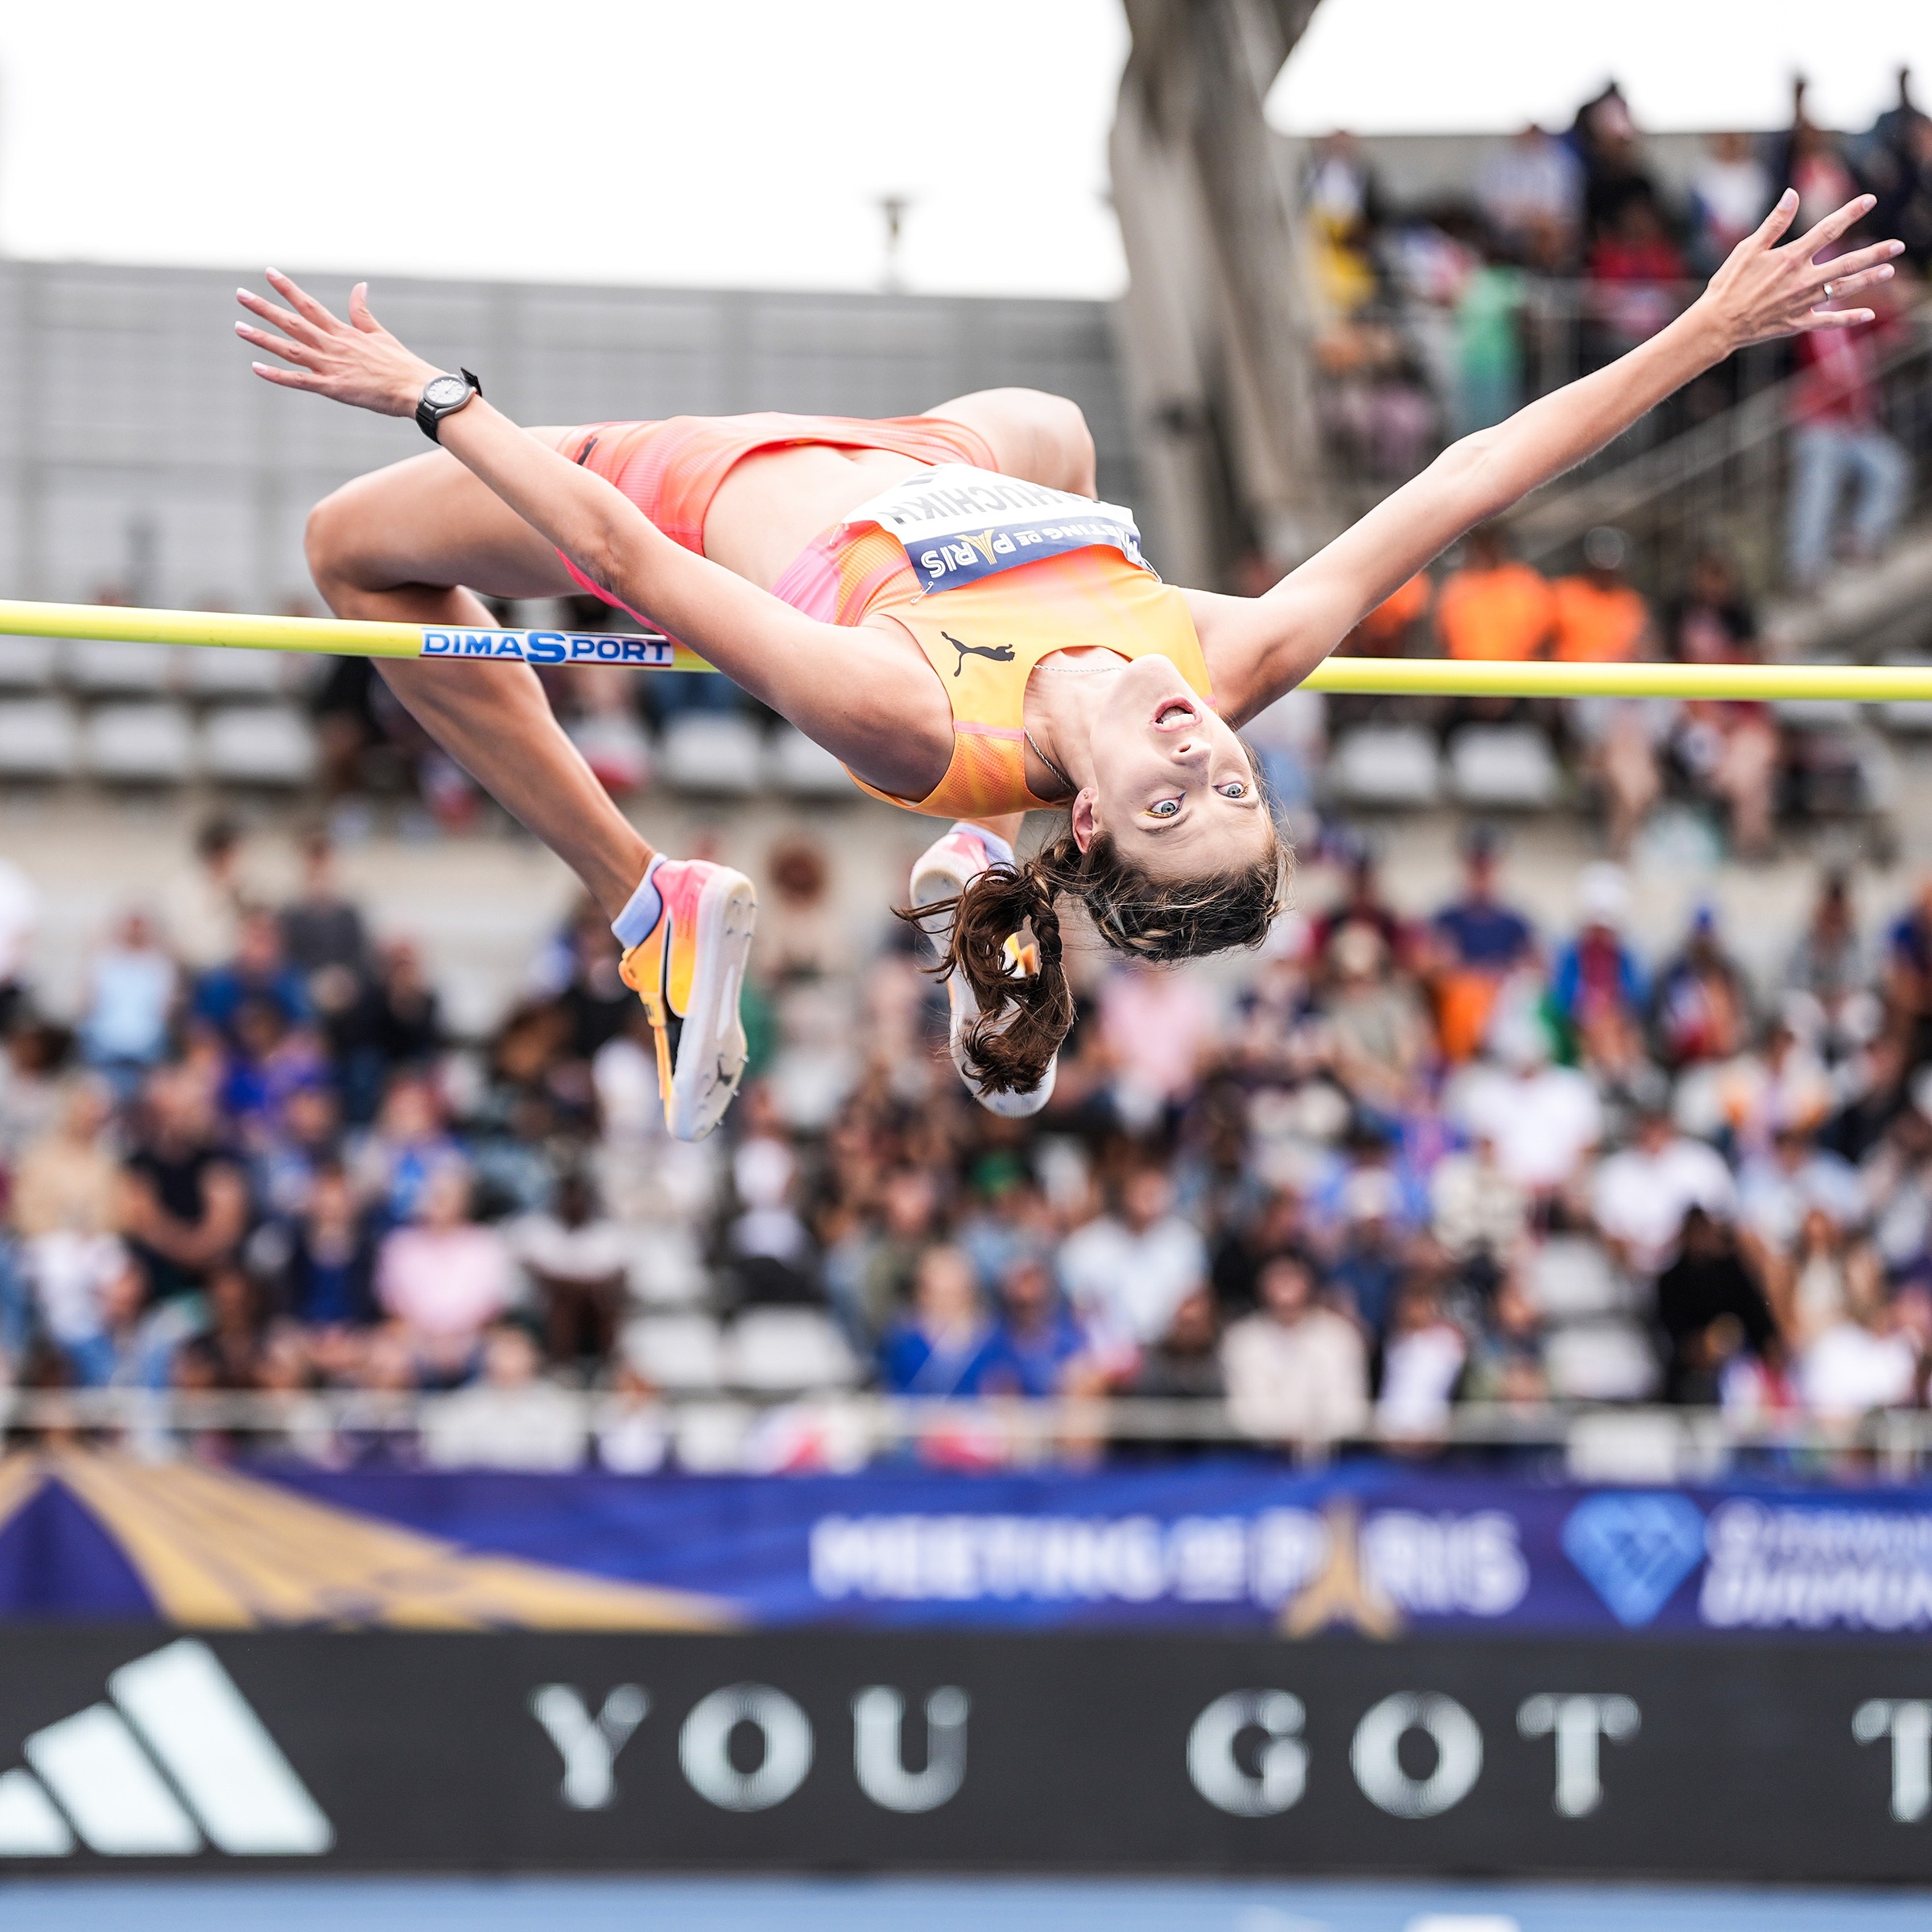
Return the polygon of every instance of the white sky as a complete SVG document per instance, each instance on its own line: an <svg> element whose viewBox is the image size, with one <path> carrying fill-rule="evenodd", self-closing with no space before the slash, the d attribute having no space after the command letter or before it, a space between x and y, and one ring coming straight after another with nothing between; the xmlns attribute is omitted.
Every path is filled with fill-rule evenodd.
<svg viewBox="0 0 1932 1932"><path fill-rule="evenodd" d="M1108 295L1125 270L1105 194L1105 140L1127 39L1118 0L342 0L308 9L225 0L27 0L0 10L0 249L34 257L704 285L874 286L883 262L881 194L913 196L901 270L914 290ZM1279 124L1298 131L1511 127L1534 115L1562 121L1612 72L1649 126L1774 125L1784 116L1793 67L1810 72L1819 116L1861 126L1889 98L1893 68L1909 58L1932 100L1932 0L1323 0L1270 105Z"/></svg>

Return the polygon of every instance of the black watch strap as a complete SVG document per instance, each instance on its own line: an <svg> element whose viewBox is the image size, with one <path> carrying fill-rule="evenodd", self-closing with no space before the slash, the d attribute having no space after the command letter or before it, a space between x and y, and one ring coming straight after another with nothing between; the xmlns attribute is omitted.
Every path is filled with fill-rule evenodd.
<svg viewBox="0 0 1932 1932"><path fill-rule="evenodd" d="M431 441L440 443L440 424L442 419L466 406L472 395L481 397L483 392L480 379L467 368L460 368L458 373L468 386L468 392L460 400L440 405L429 400L428 388L445 378L432 378L418 403L415 414L417 424Z"/></svg>

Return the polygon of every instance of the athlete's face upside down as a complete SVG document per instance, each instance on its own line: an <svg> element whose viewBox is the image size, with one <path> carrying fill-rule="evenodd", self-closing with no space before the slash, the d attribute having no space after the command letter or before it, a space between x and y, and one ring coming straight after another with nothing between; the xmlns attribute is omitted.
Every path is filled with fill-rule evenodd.
<svg viewBox="0 0 1932 1932"><path fill-rule="evenodd" d="M1183 877L1230 869L1263 858L1273 839L1269 815L1247 753L1233 731L1187 683L1168 658L1149 654L1122 666L1093 712L1088 751L1093 778L1074 801L1071 830L1083 850L1104 829L1122 857L1156 877Z"/></svg>

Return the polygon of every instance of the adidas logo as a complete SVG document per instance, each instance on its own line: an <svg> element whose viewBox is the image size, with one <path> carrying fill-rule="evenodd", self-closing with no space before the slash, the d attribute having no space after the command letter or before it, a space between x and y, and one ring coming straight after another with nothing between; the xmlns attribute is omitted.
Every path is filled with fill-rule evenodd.
<svg viewBox="0 0 1932 1932"><path fill-rule="evenodd" d="M184 1638L113 1671L106 1682L109 1699L31 1734L22 1748L28 1765L0 1774L0 1858L47 1858L72 1855L78 1843L105 1857L188 1856L212 1847L235 1856L318 1856L331 1848L334 1830L240 1690L204 1642Z"/></svg>

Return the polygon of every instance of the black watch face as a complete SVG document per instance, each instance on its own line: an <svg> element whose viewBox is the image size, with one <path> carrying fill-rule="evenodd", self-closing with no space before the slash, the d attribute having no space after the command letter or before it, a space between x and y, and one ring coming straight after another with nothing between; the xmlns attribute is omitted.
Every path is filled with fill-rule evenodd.
<svg viewBox="0 0 1932 1932"><path fill-rule="evenodd" d="M427 384L422 399L433 408L445 409L464 402L469 392L469 385L460 377L446 374L436 377Z"/></svg>

